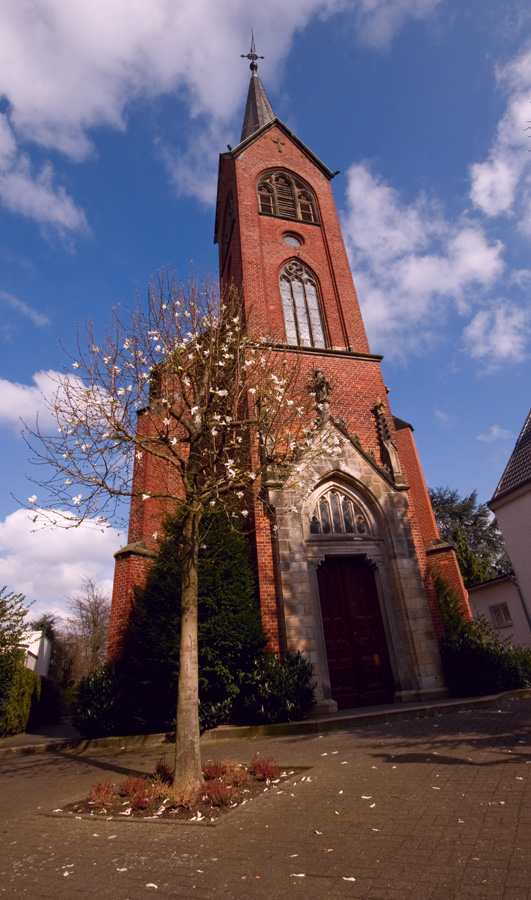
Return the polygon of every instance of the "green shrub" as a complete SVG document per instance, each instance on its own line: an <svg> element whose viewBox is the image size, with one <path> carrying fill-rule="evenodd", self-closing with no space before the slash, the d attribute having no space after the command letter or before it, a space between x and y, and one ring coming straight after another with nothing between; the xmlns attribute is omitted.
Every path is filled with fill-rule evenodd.
<svg viewBox="0 0 531 900"><path fill-rule="evenodd" d="M93 672L79 680L74 690L73 701L74 710L73 721L76 728L85 736L92 737L130 733L130 717L128 713L128 696L133 686L127 683L126 674L121 667L106 663Z"/></svg>
<svg viewBox="0 0 531 900"><path fill-rule="evenodd" d="M38 699L34 697L29 716L28 727L34 727L40 725L52 725L59 724L61 720L63 701L63 692L57 684L48 678L42 676L40 682L40 695Z"/></svg>
<svg viewBox="0 0 531 900"><path fill-rule="evenodd" d="M295 654L288 654L283 661L268 653L263 653L256 657L254 669L243 679L233 710L233 720L240 724L269 724L299 720L310 712L315 703L312 665L299 652Z"/></svg>
<svg viewBox="0 0 531 900"><path fill-rule="evenodd" d="M296 720L304 717L314 705L313 668L300 654L289 655L282 662L262 650L265 642L248 541L223 515L211 514L203 519L199 566L199 617L198 632L199 654L200 723L202 731L229 721L252 724ZM165 731L174 727L179 663L179 648L181 568L179 539L180 531L179 517L167 521L165 535L144 587L135 589L135 600L125 641L125 658L123 662L105 666L80 681L76 690L74 723L87 736L145 731Z"/></svg>
<svg viewBox="0 0 531 900"><path fill-rule="evenodd" d="M441 651L441 655L447 684L452 696L477 696L531 686L531 648L513 647L510 642L502 639L485 618L467 619L463 615L460 599L439 576L434 576L434 583L445 629L445 637Z"/></svg>
<svg viewBox="0 0 531 900"><path fill-rule="evenodd" d="M165 731L174 727L176 710L179 652L181 573L179 516L167 520L164 538L144 586L135 589L135 600L125 640L124 661L111 666L107 665L80 681L76 689L74 723L86 735ZM242 681L253 669L265 641L248 541L242 533L230 523L226 515L214 514L204 516L199 557L199 616L198 627L199 661L200 723L202 730L213 728L228 720Z"/></svg>
<svg viewBox="0 0 531 900"><path fill-rule="evenodd" d="M242 680L251 670L265 642L248 539L225 515L217 513L204 516L199 554L198 625L200 721L202 731L227 721ZM138 728L160 731L174 727L179 663L181 567L180 550L180 521L177 515L168 520L158 555L149 573L145 587L135 591L135 602L126 639L126 654L129 677L135 688L133 715Z"/></svg>
<svg viewBox="0 0 531 900"><path fill-rule="evenodd" d="M40 696L40 676L23 665L20 661L16 660L10 671L11 681L9 690L5 690L0 708L0 736L4 736L22 733L26 730L32 704L32 701Z"/></svg>

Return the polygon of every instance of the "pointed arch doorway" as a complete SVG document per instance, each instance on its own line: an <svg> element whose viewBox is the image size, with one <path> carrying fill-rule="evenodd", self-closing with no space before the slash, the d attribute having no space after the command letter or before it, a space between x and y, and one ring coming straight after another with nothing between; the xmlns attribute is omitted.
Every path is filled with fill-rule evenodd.
<svg viewBox="0 0 531 900"><path fill-rule="evenodd" d="M327 556L317 569L317 577L332 697L337 703L339 709L345 709L393 702L395 689L373 567L367 561L364 556Z"/></svg>

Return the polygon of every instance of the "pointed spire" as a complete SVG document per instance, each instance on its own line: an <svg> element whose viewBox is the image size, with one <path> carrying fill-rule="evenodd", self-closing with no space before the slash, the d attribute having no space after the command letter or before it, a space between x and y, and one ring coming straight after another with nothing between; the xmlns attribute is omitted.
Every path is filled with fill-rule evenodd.
<svg viewBox="0 0 531 900"><path fill-rule="evenodd" d="M251 49L248 55L241 54L241 57L250 59L250 67L252 74L247 99L245 114L240 142L243 141L260 128L275 117L274 113L261 81L257 74L258 65L256 60L265 58L256 54L254 35L252 31Z"/></svg>

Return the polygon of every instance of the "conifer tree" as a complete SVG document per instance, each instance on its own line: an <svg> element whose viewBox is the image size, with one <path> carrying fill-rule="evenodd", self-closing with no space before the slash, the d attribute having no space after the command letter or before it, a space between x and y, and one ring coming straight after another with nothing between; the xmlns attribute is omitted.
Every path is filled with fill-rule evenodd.
<svg viewBox="0 0 531 900"><path fill-rule="evenodd" d="M438 487L429 491L430 496L441 538L454 546L465 585L469 588L489 580L500 574L510 574L512 570L503 539L497 523L486 503L478 503L476 490L462 498L455 489Z"/></svg>
<svg viewBox="0 0 531 900"><path fill-rule="evenodd" d="M199 553L198 604L198 637L200 720L202 728L213 727L226 719L243 676L251 671L256 658L265 642L248 540L241 530L241 517L234 518L223 512L206 513L202 520ZM174 701L179 667L180 600L182 570L180 530L180 518L177 514L167 521L159 549L144 586L135 589L135 599L126 639L126 665L130 683L135 685L132 714L143 729L158 731L172 728L175 717Z"/></svg>

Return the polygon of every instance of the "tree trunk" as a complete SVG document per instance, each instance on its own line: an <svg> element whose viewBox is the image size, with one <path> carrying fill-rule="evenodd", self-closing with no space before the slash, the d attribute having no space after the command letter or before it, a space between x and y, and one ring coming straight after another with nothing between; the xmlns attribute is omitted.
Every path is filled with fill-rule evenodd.
<svg viewBox="0 0 531 900"><path fill-rule="evenodd" d="M197 629L198 607L198 549L201 512L192 510L185 515L182 534L182 577L180 654L176 730L175 776L174 785L177 791L188 798L199 790L203 781L201 764L200 749L198 667L198 648Z"/></svg>

